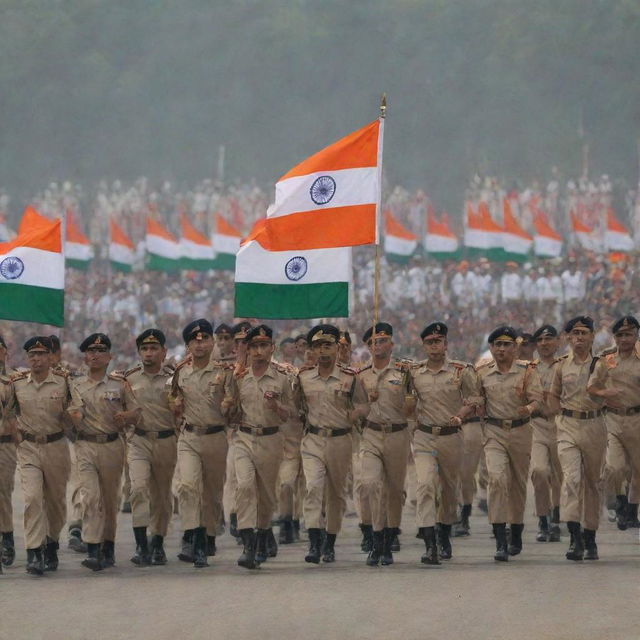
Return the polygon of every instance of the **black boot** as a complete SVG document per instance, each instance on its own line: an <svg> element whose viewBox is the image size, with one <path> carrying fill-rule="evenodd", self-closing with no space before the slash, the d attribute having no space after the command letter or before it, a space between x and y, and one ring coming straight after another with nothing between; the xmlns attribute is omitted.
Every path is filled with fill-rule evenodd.
<svg viewBox="0 0 640 640"><path fill-rule="evenodd" d="M493 531L496 542L496 552L493 558L497 561L505 562L509 560L509 555L507 542L506 525L505 523L500 523L498 524L493 524Z"/></svg>
<svg viewBox="0 0 640 640"><path fill-rule="evenodd" d="M566 558L575 561L583 561L584 549L582 536L579 522L575 522L569 521L567 525L570 535L570 545L568 550L566 553Z"/></svg>
<svg viewBox="0 0 640 640"><path fill-rule="evenodd" d="M397 530L394 528L385 527L383 531L383 545L381 563L384 566L391 565L394 563L393 554L393 545Z"/></svg>
<svg viewBox="0 0 640 640"><path fill-rule="evenodd" d="M255 558L257 563L263 563L267 561L268 557L267 543L268 531L267 529L258 529L256 533L256 545Z"/></svg>
<svg viewBox="0 0 640 640"><path fill-rule="evenodd" d="M510 556L518 555L521 553L523 544L522 541L522 533L524 528L524 524L510 524L510 541L508 547L508 552Z"/></svg>
<svg viewBox="0 0 640 640"><path fill-rule="evenodd" d="M596 544L596 530L584 529L583 532L583 538L585 550L584 557L585 560L599 560L597 545Z"/></svg>
<svg viewBox="0 0 640 640"><path fill-rule="evenodd" d="M35 549L27 549L27 561L26 570L28 574L41 576L43 575L44 569L44 562L42 553L42 549L40 547Z"/></svg>
<svg viewBox="0 0 640 640"><path fill-rule="evenodd" d="M449 560L452 556L452 548L450 538L451 530L452 526L440 523L438 523L437 528L436 535L440 558L444 560Z"/></svg>
<svg viewBox="0 0 640 640"><path fill-rule="evenodd" d="M229 532L233 537L238 538L240 537L239 534L237 527L237 514L235 513L231 513L230 515L229 528Z"/></svg>
<svg viewBox="0 0 640 640"><path fill-rule="evenodd" d="M454 537L461 537L470 535L470 529L469 518L471 514L472 508L471 504L462 505L460 522L455 525L454 533Z"/></svg>
<svg viewBox="0 0 640 640"><path fill-rule="evenodd" d="M269 558L277 557L278 549L277 543L271 526L267 531L266 543L267 549L267 554Z"/></svg>
<svg viewBox="0 0 640 640"><path fill-rule="evenodd" d="M147 533L146 527L141 526L139 527L134 527L133 530L136 544L136 548L134 554L130 559L132 563L138 566L149 566L151 563L151 556L148 548Z"/></svg>
<svg viewBox="0 0 640 640"><path fill-rule="evenodd" d="M199 527L194 529L193 538L193 563L195 568L201 568L209 566L207 559L207 536L205 527Z"/></svg>
<svg viewBox="0 0 640 640"><path fill-rule="evenodd" d="M419 529L420 537L424 540L425 546L425 554L422 555L421 560L422 564L439 565L440 563L438 556L437 544L435 527L423 527Z"/></svg>
<svg viewBox="0 0 640 640"><path fill-rule="evenodd" d="M378 566L382 555L383 547L383 540L384 536L383 531L373 531L373 537L372 548L368 555L366 562L367 566Z"/></svg>
<svg viewBox="0 0 640 640"><path fill-rule="evenodd" d="M629 503L627 511L627 519L626 523L628 528L640 528L640 522L638 519L638 503Z"/></svg>
<svg viewBox="0 0 640 640"><path fill-rule="evenodd" d="M325 563L331 563L335 562L335 551L334 547L337 534L326 533L325 539L322 548L322 561Z"/></svg>
<svg viewBox="0 0 640 640"><path fill-rule="evenodd" d="M7 567L12 565L14 561L15 557L15 545L14 541L13 532L2 532L2 551L0 563L1 564Z"/></svg>
<svg viewBox="0 0 640 640"><path fill-rule="evenodd" d="M293 522L293 541L295 542L299 542L300 540L300 523L299 519L293 519L292 524Z"/></svg>
<svg viewBox="0 0 640 640"><path fill-rule="evenodd" d="M238 565L248 569L256 569L260 566L256 559L256 537L253 528L247 528L239 530L240 535L244 544L243 551L237 562Z"/></svg>
<svg viewBox="0 0 640 640"><path fill-rule="evenodd" d="M310 563L319 564L321 557L321 548L322 534L319 528L308 528L309 548L307 555L305 557L305 562Z"/></svg>
<svg viewBox="0 0 640 640"><path fill-rule="evenodd" d="M78 553L87 553L87 546L82 540L81 534L82 534L81 528L77 526L74 526L69 528L68 548Z"/></svg>
<svg viewBox="0 0 640 640"><path fill-rule="evenodd" d="M547 516L539 516L538 529L536 536L536 542L547 542L550 536L549 525Z"/></svg>
<svg viewBox="0 0 640 640"><path fill-rule="evenodd" d="M373 543L373 529L372 525L368 524L359 524L362 534L361 551L367 553L371 551Z"/></svg>
<svg viewBox="0 0 640 640"><path fill-rule="evenodd" d="M47 537L47 541L44 548L44 570L46 571L53 572L57 570L59 562L57 552L59 548L58 542L53 540L49 537Z"/></svg>
<svg viewBox="0 0 640 640"><path fill-rule="evenodd" d="M86 567L95 572L102 570L104 568L101 555L101 545L98 543L87 543L87 557L81 562L82 566Z"/></svg>
<svg viewBox="0 0 640 640"><path fill-rule="evenodd" d="M552 511L550 528L549 531L549 536L548 540L551 542L559 542L561 537L561 533L559 524L560 520L559 506L555 506Z"/></svg>
<svg viewBox="0 0 640 640"><path fill-rule="evenodd" d="M183 534L181 550L178 557L181 561L191 563L194 561L193 543L194 532L194 528L189 530L185 530Z"/></svg>
<svg viewBox="0 0 640 640"><path fill-rule="evenodd" d="M151 565L167 565L167 557L163 545L163 536L155 534L151 539Z"/></svg>
<svg viewBox="0 0 640 640"><path fill-rule="evenodd" d="M400 529L398 528L394 528L394 533L395 531L391 544L391 551L395 553L400 551L400 546L399 535Z"/></svg>
<svg viewBox="0 0 640 640"><path fill-rule="evenodd" d="M216 542L216 536L211 536L207 535L206 556L215 556L217 551Z"/></svg>
<svg viewBox="0 0 640 640"><path fill-rule="evenodd" d="M294 537L293 522L290 516L280 519L279 544L290 544L294 542Z"/></svg>
<svg viewBox="0 0 640 640"><path fill-rule="evenodd" d="M115 564L115 546L114 541L105 540L102 544L101 550L102 556L102 563L105 568L113 567Z"/></svg>
<svg viewBox="0 0 640 640"><path fill-rule="evenodd" d="M627 522L627 515L628 503L627 496L623 494L624 495L617 495L615 507L616 517L617 526L619 530L626 530L628 525Z"/></svg>

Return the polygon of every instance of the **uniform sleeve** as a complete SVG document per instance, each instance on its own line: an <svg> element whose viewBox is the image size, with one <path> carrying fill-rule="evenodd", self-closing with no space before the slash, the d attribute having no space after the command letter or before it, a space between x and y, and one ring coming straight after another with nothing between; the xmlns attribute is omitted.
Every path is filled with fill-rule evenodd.
<svg viewBox="0 0 640 640"><path fill-rule="evenodd" d="M549 390L548 394L557 398L560 398L562 393L562 364L558 364L555 368Z"/></svg>
<svg viewBox="0 0 640 640"><path fill-rule="evenodd" d="M352 401L355 406L364 405L368 408L369 404L368 395L366 391L363 383L361 379L356 376L355 378L353 395L352 397Z"/></svg>
<svg viewBox="0 0 640 640"><path fill-rule="evenodd" d="M74 411L82 411L84 404L76 382L72 381L70 383L67 379L67 383L69 391L69 396L67 400L66 407L69 412Z"/></svg>
<svg viewBox="0 0 640 640"><path fill-rule="evenodd" d="M141 408L129 381L126 377L123 383L123 387L121 395L123 406L127 411L136 409Z"/></svg>
<svg viewBox="0 0 640 640"><path fill-rule="evenodd" d="M526 385L525 393L528 402L536 401L542 405L544 397L544 392L539 372L535 367L530 372Z"/></svg>
<svg viewBox="0 0 640 640"><path fill-rule="evenodd" d="M461 392L464 404L479 406L484 403L479 375L472 366L467 366L463 371L461 377Z"/></svg>
<svg viewBox="0 0 640 640"><path fill-rule="evenodd" d="M598 390L604 389L608 378L609 370L605 358L600 358L597 362L593 372L590 376L587 385L588 389L592 387Z"/></svg>

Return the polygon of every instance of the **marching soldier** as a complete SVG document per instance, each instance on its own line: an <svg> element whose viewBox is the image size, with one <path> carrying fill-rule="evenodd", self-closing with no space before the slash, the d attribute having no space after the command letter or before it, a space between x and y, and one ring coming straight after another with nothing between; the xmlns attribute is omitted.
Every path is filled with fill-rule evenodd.
<svg viewBox="0 0 640 640"><path fill-rule="evenodd" d="M500 326L489 335L488 340L494 361L478 368L481 387L485 399L484 446L488 476L488 496L489 520L492 525L496 541L495 561L508 561L509 556L518 555L522 549L522 534L532 439L530 419L533 413L540 409L543 393L539 376L535 365L528 361L516 360L517 344L517 333L511 326ZM511 523L510 530L511 540L507 543L506 522Z"/></svg>
<svg viewBox="0 0 640 640"><path fill-rule="evenodd" d="M558 433L558 453L563 475L561 491L560 512L562 520L566 521L571 537L570 547L566 554L567 559L575 561L598 559L596 532L598 528L601 508L599 485L605 455L607 435L602 411L603 399L590 395L587 389L589 379L598 361L591 351L594 335L593 320L587 316L578 316L567 322L564 329L567 334L571 348L570 353L560 359L556 365L548 396L548 403L552 410L561 414L556 417Z"/></svg>

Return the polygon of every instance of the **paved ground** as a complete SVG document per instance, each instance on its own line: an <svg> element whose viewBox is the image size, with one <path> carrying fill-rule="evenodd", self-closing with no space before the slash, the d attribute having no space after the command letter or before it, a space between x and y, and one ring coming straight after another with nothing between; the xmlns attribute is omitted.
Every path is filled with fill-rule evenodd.
<svg viewBox="0 0 640 640"><path fill-rule="evenodd" d="M139 639L263 639L410 639L609 640L639 638L640 552L637 530L620 532L606 521L598 537L601 561L574 563L564 560L567 537L560 543L534 543L535 523L532 517L527 523L524 554L506 564L495 564L487 520L477 510L472 517L472 537L454 540L454 559L437 568L420 565L421 542L413 537L413 516L407 511L401 549L392 567L368 568L360 551L356 518L348 518L338 543L336 564L315 566L303 563L304 543L282 547L278 556L253 573L236 566L239 549L227 534L218 538L219 552L208 569L197 570L176 560L179 524L176 518L167 546L171 562L165 567L136 568L128 561L133 549L129 515L122 515L116 549L118 567L94 574L80 566L81 556L64 549L58 573L36 578L26 575L21 525L17 526L18 555L15 565L0 576L0 639L94 640Z"/></svg>

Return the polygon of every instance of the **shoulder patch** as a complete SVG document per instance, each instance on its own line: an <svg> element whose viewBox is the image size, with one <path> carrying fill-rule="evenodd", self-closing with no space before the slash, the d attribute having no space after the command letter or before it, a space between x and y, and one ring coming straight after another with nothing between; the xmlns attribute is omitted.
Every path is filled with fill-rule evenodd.
<svg viewBox="0 0 640 640"><path fill-rule="evenodd" d="M163 373L167 374L168 375L172 375L175 371L175 365L171 364L164 364L162 368Z"/></svg>
<svg viewBox="0 0 640 640"><path fill-rule="evenodd" d="M569 353L567 353L555 359L553 364L555 364L562 361L567 359L569 357Z"/></svg>
<svg viewBox="0 0 640 640"><path fill-rule="evenodd" d="M355 376L358 372L357 370L350 367L344 365L338 364L338 368L344 373Z"/></svg>
<svg viewBox="0 0 640 640"><path fill-rule="evenodd" d="M113 371L107 375L108 379L121 382L125 380L125 378L124 371Z"/></svg>
<svg viewBox="0 0 640 640"><path fill-rule="evenodd" d="M609 356L610 355L617 354L618 348L617 350L617 346L613 346L606 349L605 349L598 354L599 357Z"/></svg>
<svg viewBox="0 0 640 640"><path fill-rule="evenodd" d="M66 370L58 369L51 369L51 372L55 375L68 379L70 377L70 373Z"/></svg>
<svg viewBox="0 0 640 640"><path fill-rule="evenodd" d="M483 360L476 365L476 370L478 371L489 368L495 367L495 361L493 360Z"/></svg>
<svg viewBox="0 0 640 640"><path fill-rule="evenodd" d="M134 367L124 371L122 375L126 378L134 373L142 370L143 366L141 364Z"/></svg>
<svg viewBox="0 0 640 640"><path fill-rule="evenodd" d="M303 373L306 372L316 369L316 365L303 364L298 370L298 375Z"/></svg>
<svg viewBox="0 0 640 640"><path fill-rule="evenodd" d="M12 375L11 374L10 379L12 382L27 378L28 376L28 371L21 371Z"/></svg>
<svg viewBox="0 0 640 640"><path fill-rule="evenodd" d="M272 360L270 364L272 368L281 373L285 375L291 375L294 371L291 365L283 364Z"/></svg>
<svg viewBox="0 0 640 640"><path fill-rule="evenodd" d="M357 370L358 375L359 374L367 370L373 369L372 368L372 364L368 364L368 365L362 367ZM399 368L397 364L396 363L396 368Z"/></svg>
<svg viewBox="0 0 640 640"><path fill-rule="evenodd" d="M453 365L455 367L461 369L462 369L473 366L471 364L463 361L457 360L449 360L449 363Z"/></svg>

